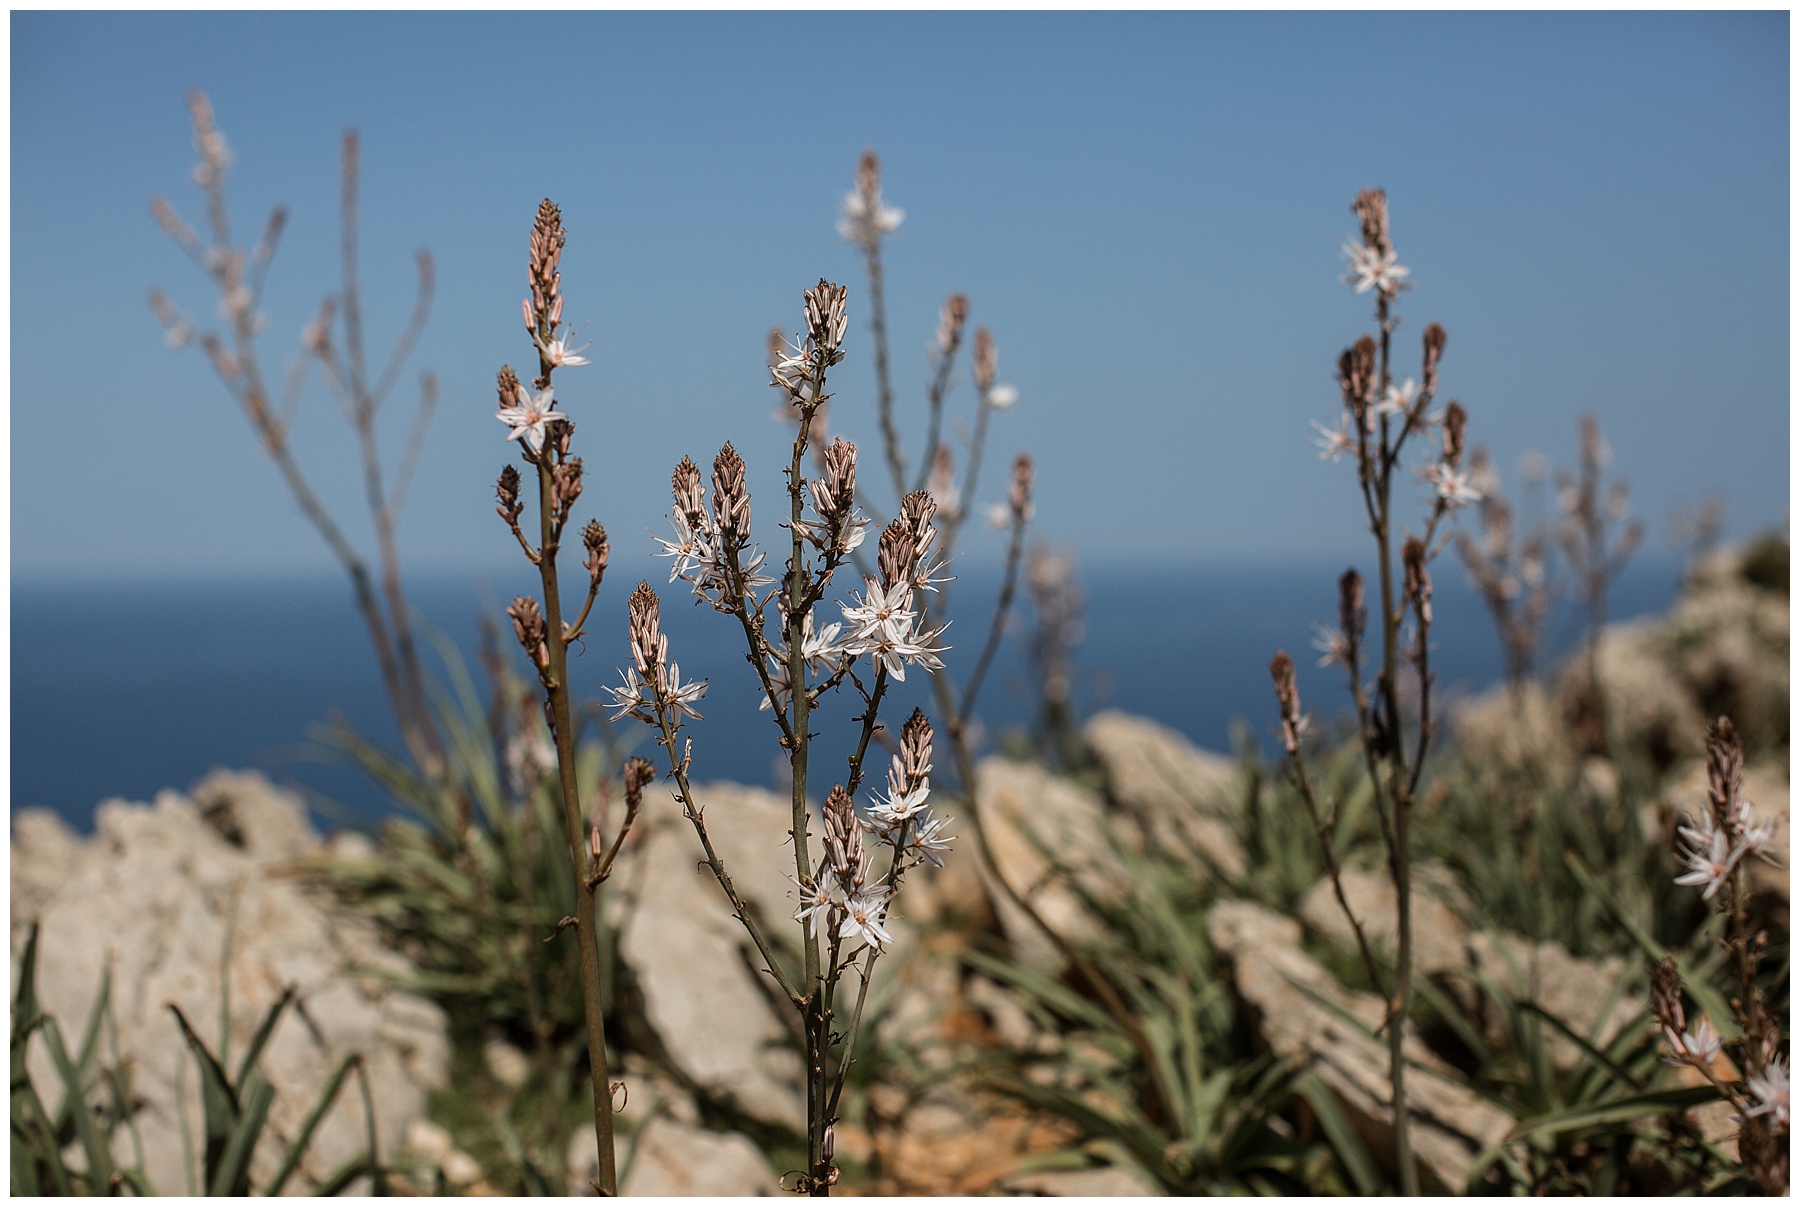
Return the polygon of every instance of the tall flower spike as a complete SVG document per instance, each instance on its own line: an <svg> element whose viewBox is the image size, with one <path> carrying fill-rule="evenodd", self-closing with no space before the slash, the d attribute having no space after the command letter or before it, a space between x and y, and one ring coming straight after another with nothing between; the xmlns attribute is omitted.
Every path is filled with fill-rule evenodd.
<svg viewBox="0 0 1800 1207"><path fill-rule="evenodd" d="M898 229L904 217L903 211L884 205L881 197L880 164L875 152L871 149L864 152L859 162L855 189L844 199L843 216L838 225L840 236L857 245L867 253L872 253L878 248L880 239Z"/></svg>
<svg viewBox="0 0 1800 1207"><path fill-rule="evenodd" d="M634 660L639 673L647 675L666 661L667 639L660 632L659 599L647 582L641 582L628 599L629 630Z"/></svg>
<svg viewBox="0 0 1800 1207"><path fill-rule="evenodd" d="M714 517L720 531L740 541L748 536L751 525L750 499L745 480L745 463L728 441L715 459L712 478L714 493L713 501Z"/></svg>

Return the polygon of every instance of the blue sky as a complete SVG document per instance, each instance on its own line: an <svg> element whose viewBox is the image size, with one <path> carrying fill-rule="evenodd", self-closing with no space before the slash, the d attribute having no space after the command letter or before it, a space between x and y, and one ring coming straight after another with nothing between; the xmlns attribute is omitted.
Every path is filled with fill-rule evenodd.
<svg viewBox="0 0 1800 1207"><path fill-rule="evenodd" d="M143 300L153 283L201 318L215 313L206 283L152 224L144 202L158 192L197 217L184 91L205 88L236 156L231 196L246 241L276 201L292 207L290 231L269 280L264 357L280 367L334 276L337 139L348 123L362 130L365 275L374 345L393 338L410 300L412 250L428 244L439 266L437 311L413 364L436 370L444 395L401 529L408 563L422 572L483 572L518 560L492 509L491 482L510 452L493 412L493 371L530 358L518 320L528 223L541 196L558 200L570 228L564 287L596 363L558 377L590 474L584 504L635 557L667 508L667 473L684 452L704 462L729 438L746 454L765 518L780 486L781 442L761 357L768 327L798 325L800 289L823 276L850 284L853 338L838 377L838 425L876 451L860 263L832 225L862 147L882 152L888 200L908 213L888 256L896 375L912 449L921 442L924 345L944 294L960 289L996 336L1019 406L996 421L986 499L997 497L1006 456L1029 447L1040 465L1039 533L1078 545L1088 565L1291 561L1361 552L1350 469L1317 461L1307 420L1333 417L1335 355L1369 325L1369 305L1336 280L1357 188L1388 189L1397 244L1419 287L1403 299L1403 348L1434 318L1450 331L1442 383L1508 472L1527 448L1570 464L1580 412L1597 412L1653 533L1671 505L1723 492L1736 534L1784 524L1788 488L1788 14L1769 14L221 14L12 14L12 546L15 577L241 575L325 570L332 564L197 353L170 353ZM314 387L293 436L300 459L359 532L354 452L329 396ZM390 449L403 440L412 398L403 387L385 415Z"/></svg>

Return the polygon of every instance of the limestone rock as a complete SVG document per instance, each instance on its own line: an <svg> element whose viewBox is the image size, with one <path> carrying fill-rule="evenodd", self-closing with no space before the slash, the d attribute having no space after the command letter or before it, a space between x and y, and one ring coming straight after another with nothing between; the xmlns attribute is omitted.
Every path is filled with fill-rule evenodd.
<svg viewBox="0 0 1800 1207"><path fill-rule="evenodd" d="M1229 969L1239 995L1259 1021L1262 1040L1279 1055L1301 1061L1335 1095L1379 1159L1392 1151L1392 1113L1386 1044L1368 1034L1381 1020L1385 1006L1376 995L1349 992L1301 949L1299 923L1246 901L1225 901L1212 907L1207 932L1214 948ZM1470 1090L1411 1033L1404 1042L1410 1070L1407 1083L1412 1142L1423 1185L1431 1192L1461 1191L1478 1152L1505 1137L1513 1120Z"/></svg>
<svg viewBox="0 0 1800 1207"><path fill-rule="evenodd" d="M977 769L977 806L994 861L1006 883L1037 910L1046 923L1071 942L1097 939L1103 925L1082 899L1082 892L1105 905L1123 901L1130 887L1115 848L1106 808L1099 796L1036 766L995 756L984 759ZM1020 961L1039 970L1061 967L1062 956L1025 913L996 885L991 894L1004 931Z"/></svg>
<svg viewBox="0 0 1800 1207"><path fill-rule="evenodd" d="M1001 1181L1000 1188L1008 1193L1051 1197L1135 1197L1160 1196L1163 1192L1128 1170L1115 1166L1103 1166L1087 1169L1050 1171L1014 1175Z"/></svg>
<svg viewBox="0 0 1800 1207"><path fill-rule="evenodd" d="M319 847L299 800L249 773L217 773L195 787L193 798L165 790L151 806L109 800L96 811L96 835L83 841L38 817L20 817L12 858L14 969L25 927L34 916L42 920L38 991L46 1010L69 1031L85 1024L110 965L120 1056L130 1064L143 1107L136 1116L149 1182L164 1194L188 1189L182 1123L200 1135L200 1105L193 1063L167 1003L178 1003L208 1043L218 1045L222 966L228 974L232 1055L242 1054L263 1014L289 983L298 986L298 1007L285 1016L261 1059L261 1073L277 1090L266 1130L252 1160L252 1185L267 1182L283 1155L282 1137L292 1137L344 1055L361 1052L368 1066L384 1159L391 1158L409 1124L422 1116L427 1092L445 1082L449 1057L444 1018L435 1004L389 987L381 975L409 972L405 959L382 946L373 928L284 876L286 867ZM364 1148L366 1128L360 1099L351 1083L326 1115L288 1192L303 1194ZM34 1044L29 1068L53 1109L60 1092L42 1044ZM116 1156L133 1161L131 1135L121 1129Z"/></svg>
<svg viewBox="0 0 1800 1207"><path fill-rule="evenodd" d="M1165 851L1180 852L1200 860L1229 880L1238 880L1244 871L1246 856L1228 820L1237 815L1240 781L1233 759L1196 748L1181 735L1148 719L1108 710L1095 715L1084 731L1085 740L1106 770L1111 798L1139 827L1146 841Z"/></svg>
<svg viewBox="0 0 1800 1207"><path fill-rule="evenodd" d="M1522 935L1471 931L1439 896L1415 890L1413 897L1414 967L1419 974L1448 978L1465 1004L1479 1014L1478 974L1504 991L1534 1001L1576 1031L1604 1047L1624 1027L1641 1016L1648 1005L1642 995L1622 989L1628 968L1620 957L1592 960L1575 957L1554 941L1533 942ZM1386 877L1346 868L1340 878L1346 897L1372 947L1381 952L1393 952L1396 929L1395 893ZM1347 950L1354 950L1354 936L1328 879L1323 879L1303 898L1299 914L1309 928ZM1553 1032L1546 1037L1552 1060L1560 1067L1573 1067L1582 1057L1579 1047Z"/></svg>
<svg viewBox="0 0 1800 1207"><path fill-rule="evenodd" d="M655 1116L634 1135L618 1137L616 1149L622 1175L620 1196L645 1197L724 1197L769 1196L780 1194L776 1173L758 1148L745 1135L712 1131L665 1116ZM570 1142L567 1173L569 1194L591 1197L598 1173L592 1128L577 1130Z"/></svg>
<svg viewBox="0 0 1800 1207"><path fill-rule="evenodd" d="M708 1095L756 1119L804 1132L805 1120L800 1062L771 998L780 992L761 969L760 957L703 858L700 843L672 796L654 795L645 801L642 838L615 871L612 897L623 955L634 971L643 994L646 1016L674 1064ZM768 792L725 783L694 788L711 838L739 893L759 915L772 942L784 943L794 909L790 804Z"/></svg>
<svg viewBox="0 0 1800 1207"><path fill-rule="evenodd" d="M1663 766L1680 757L1700 752L1706 720L1680 678L1665 660L1661 622L1655 618L1605 626L1598 646L1598 665L1609 727L1631 744L1652 750ZM1577 716L1589 689L1586 653L1578 652L1565 665L1558 681L1558 702L1564 718Z"/></svg>

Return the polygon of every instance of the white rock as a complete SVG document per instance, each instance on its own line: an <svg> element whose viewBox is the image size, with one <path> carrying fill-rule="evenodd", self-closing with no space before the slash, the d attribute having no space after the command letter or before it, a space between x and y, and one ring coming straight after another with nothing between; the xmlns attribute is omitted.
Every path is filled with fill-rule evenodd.
<svg viewBox="0 0 1800 1207"><path fill-rule="evenodd" d="M98 807L95 837L79 842L34 819L16 832L12 864L14 969L25 927L33 915L43 920L38 989L46 1010L69 1030L84 1024L109 966L119 1045L144 1104L136 1119L150 1184L164 1194L187 1190L181 1116L194 1136L201 1131L196 1072L167 1003L178 1003L208 1043L218 1047L221 981L228 932L232 1056L242 1053L265 1012L288 983L299 986L298 1009L289 1010L265 1052L259 1069L278 1092L251 1166L253 1186L270 1179L283 1154L280 1137L294 1135L343 1057L357 1051L366 1060L385 1159L424 1109L426 1093L446 1080L448 1049L443 1014L429 1001L385 987L378 973L409 971L406 960L382 946L373 928L305 890L284 872L286 863L318 848L299 801L251 773L215 774L194 789L217 823L208 824L194 799L164 791L150 807L111 800ZM364 1148L365 1126L360 1096L350 1080L322 1122L289 1193L303 1193ZM30 1074L54 1107L57 1082L40 1043L31 1052ZM121 1163L133 1160L131 1135L121 1128L116 1151ZM52 856L56 852L55 884L41 874Z"/></svg>
<svg viewBox="0 0 1800 1207"><path fill-rule="evenodd" d="M714 1132L658 1115L633 1136L620 1136L615 1149L621 1175L620 1195L640 1197L759 1196L780 1194L777 1175L759 1149L742 1134ZM598 1175L592 1131L578 1131L571 1139L568 1156L568 1191L574 1195L593 1195L592 1183Z"/></svg>
<svg viewBox="0 0 1800 1207"><path fill-rule="evenodd" d="M1166 851L1187 854L1233 882L1243 875L1246 856L1229 821L1239 813L1243 786L1235 762L1226 756L1196 748L1179 733L1146 719L1111 710L1094 715L1084 730L1085 740L1107 772L1110 795L1120 809L1136 822L1146 841Z"/></svg>

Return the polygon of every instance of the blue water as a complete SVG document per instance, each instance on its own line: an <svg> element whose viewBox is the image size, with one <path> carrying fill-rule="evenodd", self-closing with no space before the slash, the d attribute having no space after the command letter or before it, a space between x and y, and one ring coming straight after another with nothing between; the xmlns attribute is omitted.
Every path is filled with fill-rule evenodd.
<svg viewBox="0 0 1800 1207"><path fill-rule="evenodd" d="M339 713L365 737L399 748L382 687L346 582L326 578L283 582L119 584L34 583L13 585L11 804L51 807L80 829L90 828L96 803L114 797L146 801L162 787L185 788L213 767L256 767L309 793L325 822L381 817L393 807L376 785L310 740L309 729ZM1318 671L1310 643L1314 624L1334 618L1336 564L1305 568L1200 568L1086 574L1086 638L1075 654L1082 710L1113 706L1158 719L1204 746L1228 750L1235 722L1266 740L1275 716L1266 665L1279 646L1296 656L1306 707L1328 717L1339 710L1343 692L1337 671ZM734 622L665 590L664 627L685 676L710 678L704 721L693 724L696 778L772 784L779 776L772 721L755 709L756 689ZM1499 652L1485 611L1449 557L1438 570L1434 664L1441 690L1467 693L1492 683L1502 671ZM492 614L527 582L484 582L471 578L416 581L412 604L477 666L477 615ZM623 579L603 592L586 650L571 667L578 694L596 697L626 658ZM1032 698L1016 632L988 677L980 708L987 740L1029 719ZM950 668L960 684L986 628L997 576L972 572L957 582ZM1621 618L1663 610L1673 597L1677 572L1667 563L1643 562L1629 569L1612 594L1612 614ZM846 695L830 703L815 728L835 747L847 741L860 701ZM896 724L926 693L916 672L882 714ZM1580 620L1567 607L1551 622L1550 641L1565 651L1580 637ZM628 720L621 736L648 731ZM507 625L505 651L518 655Z"/></svg>

